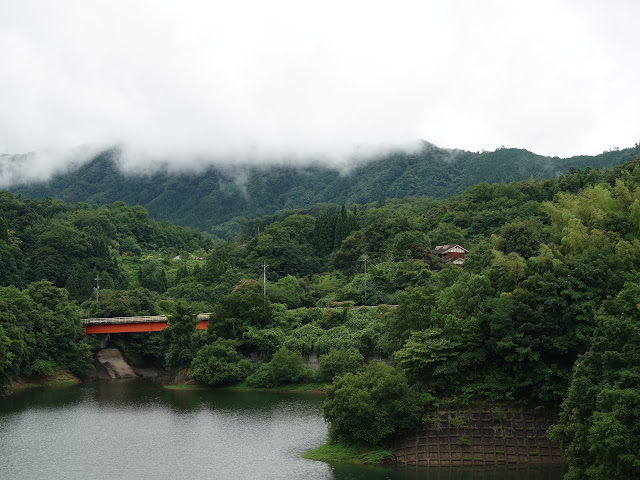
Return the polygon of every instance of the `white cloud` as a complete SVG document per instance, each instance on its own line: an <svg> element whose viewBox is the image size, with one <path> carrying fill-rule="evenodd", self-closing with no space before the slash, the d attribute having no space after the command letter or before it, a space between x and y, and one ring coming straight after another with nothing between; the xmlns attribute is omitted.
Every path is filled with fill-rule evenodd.
<svg viewBox="0 0 640 480"><path fill-rule="evenodd" d="M634 19L640 18L640 4L633 1L556 1L516 2L357 1L341 2L249 1L217 2L25 0L0 2L0 152L61 151L82 145L98 148L121 144L126 150L122 165L132 168L167 162L176 168L197 166L207 162L301 161L310 159L344 165L354 151L373 151L380 146L403 145L421 138L448 148L492 149L502 145L526 148L545 155L594 154L613 146L628 147L639 139L640 69L635 59L639 43ZM39 173L53 171L66 161L59 154L40 165Z"/></svg>

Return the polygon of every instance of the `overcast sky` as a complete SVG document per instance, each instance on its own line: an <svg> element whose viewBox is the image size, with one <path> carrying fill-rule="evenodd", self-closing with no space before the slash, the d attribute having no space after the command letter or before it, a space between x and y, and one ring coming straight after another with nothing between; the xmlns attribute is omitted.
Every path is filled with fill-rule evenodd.
<svg viewBox="0 0 640 480"><path fill-rule="evenodd" d="M323 158L330 162L347 162L354 152L365 153L422 139L442 147L489 151L501 146L525 148L544 155L596 154L613 147L629 147L640 139L640 36L638 29L640 2L633 0L417 1L194 1L0 0L0 153L49 152L36 167L42 176L70 158L66 152L78 147L98 149L117 144L126 150L124 164L168 162L178 165L195 165L210 161L242 161Z"/></svg>

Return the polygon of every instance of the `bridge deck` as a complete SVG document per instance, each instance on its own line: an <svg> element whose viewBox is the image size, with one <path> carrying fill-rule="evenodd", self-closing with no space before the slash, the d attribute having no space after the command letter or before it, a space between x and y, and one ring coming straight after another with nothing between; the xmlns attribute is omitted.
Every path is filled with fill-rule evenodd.
<svg viewBox="0 0 640 480"><path fill-rule="evenodd" d="M103 317L82 319L84 334L117 333L150 332L160 331L167 327L169 322L169 317L165 316L139 316L135 317ZM198 322L195 328L201 330L207 329L208 324L209 314L198 314Z"/></svg>
<svg viewBox="0 0 640 480"><path fill-rule="evenodd" d="M88 318L82 320L83 325L113 324L143 323L168 322L168 316L137 316L135 317L107 317Z"/></svg>

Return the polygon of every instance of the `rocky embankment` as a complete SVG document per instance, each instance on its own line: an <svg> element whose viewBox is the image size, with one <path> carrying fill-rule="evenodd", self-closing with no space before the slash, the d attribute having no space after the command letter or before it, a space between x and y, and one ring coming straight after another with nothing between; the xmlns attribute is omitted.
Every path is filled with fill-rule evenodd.
<svg viewBox="0 0 640 480"><path fill-rule="evenodd" d="M87 375L85 380L94 381L142 377L147 378L156 378L160 375L157 369L149 367L142 366L141 361L126 354L124 355L117 349L109 348L100 350L96 353L94 361L95 370Z"/></svg>
<svg viewBox="0 0 640 480"><path fill-rule="evenodd" d="M116 349L107 348L99 351L96 355L97 362L104 368L111 379L126 378L134 378L137 376L132 368L124 359L120 351Z"/></svg>

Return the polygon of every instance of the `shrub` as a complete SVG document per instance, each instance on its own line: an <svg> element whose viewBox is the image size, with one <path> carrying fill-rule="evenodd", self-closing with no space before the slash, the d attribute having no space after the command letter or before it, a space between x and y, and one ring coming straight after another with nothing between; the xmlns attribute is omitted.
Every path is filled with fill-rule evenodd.
<svg viewBox="0 0 640 480"><path fill-rule="evenodd" d="M325 329L329 329L344 324L348 319L348 308L343 308L341 309L326 309L323 313L322 317L318 323L321 328Z"/></svg>
<svg viewBox="0 0 640 480"><path fill-rule="evenodd" d="M232 383L242 380L247 377L252 367L250 361L241 357L236 351L237 342L233 340L216 339L213 343L206 345L199 350L191 365L189 373L189 377L203 383L211 385L216 385Z"/></svg>
<svg viewBox="0 0 640 480"><path fill-rule="evenodd" d="M319 363L319 368L317 374L319 381L330 382L335 376L347 373L354 373L363 368L365 363L362 354L354 347L344 350L339 350L333 349L327 354L320 356Z"/></svg>
<svg viewBox="0 0 640 480"><path fill-rule="evenodd" d="M249 386L269 388L287 384L298 383L308 378L309 374L303 367L301 354L291 352L282 346L273 356L270 362L260 365L256 372L247 378Z"/></svg>
<svg viewBox="0 0 640 480"><path fill-rule="evenodd" d="M55 373L56 367L55 363L51 361L47 360L37 359L32 366L32 370L36 373L43 375L52 375Z"/></svg>
<svg viewBox="0 0 640 480"><path fill-rule="evenodd" d="M418 424L422 411L422 399L410 389L404 374L380 361L373 361L367 368L355 374L349 373L335 378L333 384L327 388L323 410L325 419L330 423L329 436L332 443L357 444L362 443L377 444L394 433L407 430Z"/></svg>

